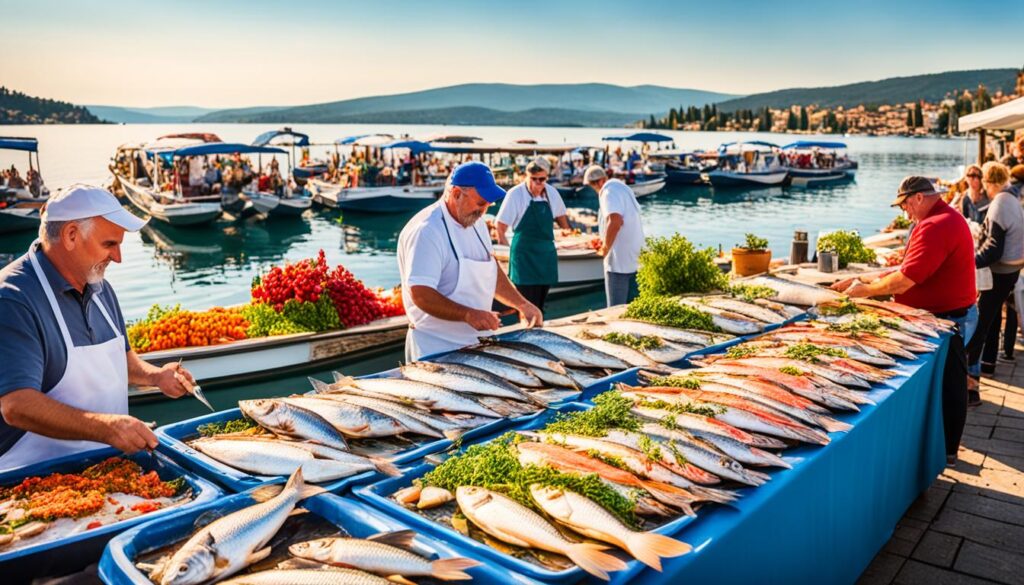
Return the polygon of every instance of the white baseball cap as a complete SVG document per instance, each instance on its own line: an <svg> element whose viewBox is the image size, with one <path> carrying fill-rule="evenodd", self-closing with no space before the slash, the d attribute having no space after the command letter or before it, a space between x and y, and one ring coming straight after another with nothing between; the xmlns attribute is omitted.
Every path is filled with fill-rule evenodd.
<svg viewBox="0 0 1024 585"><path fill-rule="evenodd" d="M75 184L60 190L55 196L49 199L45 207L45 219L49 221L69 221L86 219L100 216L128 231L133 232L139 231L148 221L140 218L124 209L113 194L103 188L82 184Z"/></svg>

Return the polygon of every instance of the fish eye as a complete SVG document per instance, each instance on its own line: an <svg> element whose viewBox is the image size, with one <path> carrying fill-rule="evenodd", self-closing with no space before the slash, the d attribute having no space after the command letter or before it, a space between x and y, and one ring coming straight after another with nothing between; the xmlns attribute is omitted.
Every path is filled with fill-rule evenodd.
<svg viewBox="0 0 1024 585"><path fill-rule="evenodd" d="M179 566L178 571L179 573L183 573L187 572L189 568L187 564L183 564Z"/></svg>

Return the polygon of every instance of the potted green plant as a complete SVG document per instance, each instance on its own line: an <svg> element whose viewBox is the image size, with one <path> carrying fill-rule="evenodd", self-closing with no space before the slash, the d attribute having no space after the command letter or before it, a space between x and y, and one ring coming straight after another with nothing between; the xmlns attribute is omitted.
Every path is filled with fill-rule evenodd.
<svg viewBox="0 0 1024 585"><path fill-rule="evenodd" d="M732 250L733 268L734 273L739 276L747 276L767 272L771 261L771 253L768 247L768 240L757 236L751 233L746 233L744 245L737 244Z"/></svg>

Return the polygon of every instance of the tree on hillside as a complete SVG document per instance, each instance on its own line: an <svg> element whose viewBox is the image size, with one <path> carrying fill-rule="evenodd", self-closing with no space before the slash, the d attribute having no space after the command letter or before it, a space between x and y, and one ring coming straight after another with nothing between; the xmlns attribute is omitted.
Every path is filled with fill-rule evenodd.
<svg viewBox="0 0 1024 585"><path fill-rule="evenodd" d="M791 108L789 114L787 121L787 130L793 131L799 129L799 122L795 114Z"/></svg>
<svg viewBox="0 0 1024 585"><path fill-rule="evenodd" d="M914 112L914 125L916 128L920 128L924 127L923 114L922 108L921 101L917 101L915 105Z"/></svg>
<svg viewBox="0 0 1024 585"><path fill-rule="evenodd" d="M800 111L800 128L798 129L805 131L809 129L809 120L807 111L805 107L801 106Z"/></svg>

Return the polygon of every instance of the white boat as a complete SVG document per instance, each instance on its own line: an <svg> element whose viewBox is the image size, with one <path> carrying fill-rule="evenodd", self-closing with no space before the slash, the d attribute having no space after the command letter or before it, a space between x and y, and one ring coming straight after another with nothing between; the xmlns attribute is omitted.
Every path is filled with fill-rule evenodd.
<svg viewBox="0 0 1024 585"><path fill-rule="evenodd" d="M169 225L182 226L191 226L207 224L220 217L222 210L219 195L214 200L191 201L178 197L172 192L164 193L153 189L147 184L135 183L125 177L115 175L128 201L140 211Z"/></svg>
<svg viewBox="0 0 1024 585"><path fill-rule="evenodd" d="M823 141L798 141L782 147L783 151L787 156L790 184L796 187L811 187L845 182L852 180L858 167L858 163L850 159L846 151L847 145L839 142Z"/></svg>
<svg viewBox="0 0 1024 585"><path fill-rule="evenodd" d="M0 137L0 150L9 150L26 152L28 156L28 170L23 178L25 185L14 187L0 183L0 201L33 202L39 202L47 200L50 192L43 182L41 177L38 150L38 139L30 137ZM29 176L32 172L39 176L39 183L34 188L29 182ZM33 154L35 154L35 161L33 164Z"/></svg>
<svg viewBox="0 0 1024 585"><path fill-rule="evenodd" d="M397 213L417 210L436 201L443 191L444 185L413 186L409 185L401 186L367 187L346 188L334 183L314 178L307 181L306 188L314 201L324 206L351 211Z"/></svg>
<svg viewBox="0 0 1024 585"><path fill-rule="evenodd" d="M664 188L666 184L666 178L664 177L637 181L628 185L633 191L636 197L638 198L656 193Z"/></svg>
<svg viewBox="0 0 1024 585"><path fill-rule="evenodd" d="M722 144L719 148L718 166L706 173L706 180L716 187L761 187L782 185L788 177L788 170L781 162L781 148L775 144L761 141L749 141Z"/></svg>
<svg viewBox="0 0 1024 585"><path fill-rule="evenodd" d="M145 361L157 366L180 361L191 372L204 388L258 380L298 372L310 370L343 360L367 356L385 351L390 351L404 342L409 320L404 316L383 319L361 326L319 333L303 333L243 340L217 345L163 350L139 354ZM163 396L157 388L132 388L128 394L132 400L148 397L158 398Z"/></svg>
<svg viewBox="0 0 1024 585"><path fill-rule="evenodd" d="M603 258L591 249L557 247L558 267L558 283L551 288L551 293L562 293L596 287L603 284L604 278ZM501 266L507 273L509 269L509 246L494 244L494 253Z"/></svg>

